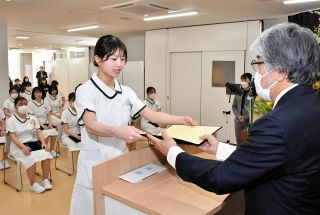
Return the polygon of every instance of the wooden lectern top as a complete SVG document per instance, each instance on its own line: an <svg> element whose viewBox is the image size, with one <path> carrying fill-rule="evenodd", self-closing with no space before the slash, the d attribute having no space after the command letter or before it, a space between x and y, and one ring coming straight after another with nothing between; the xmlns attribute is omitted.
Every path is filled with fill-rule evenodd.
<svg viewBox="0 0 320 215"><path fill-rule="evenodd" d="M133 184L117 178L120 175L149 163L163 164L165 157L151 147L140 150L134 151L119 157L95 166L93 171L95 210L95 214L104 214L104 206L103 197L106 195L116 200L139 210L148 214L181 214L185 215L190 214L212 214L221 209L224 201L228 195L218 195L204 190L190 183L182 181L177 175L174 169L169 165L166 166L167 170L161 173L158 173L138 183ZM119 168L120 163L125 162L127 167L129 162L131 167L126 170ZM114 169L122 169L119 171Z"/></svg>

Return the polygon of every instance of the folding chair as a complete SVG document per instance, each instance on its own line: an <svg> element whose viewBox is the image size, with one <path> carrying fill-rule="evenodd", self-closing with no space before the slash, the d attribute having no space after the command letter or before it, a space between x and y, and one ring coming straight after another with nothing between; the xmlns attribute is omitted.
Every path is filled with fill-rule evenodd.
<svg viewBox="0 0 320 215"><path fill-rule="evenodd" d="M57 166L57 162L58 158L61 157L60 147L59 141L56 145L56 152L60 154L60 156L55 158L55 169L63 172L64 173L65 173L70 176L72 176L73 175L75 171L74 162L74 154L75 152L79 152L80 150L79 148L71 147L72 148L68 147L67 147L68 149L71 153L71 172L68 171L60 168Z"/></svg>
<svg viewBox="0 0 320 215"><path fill-rule="evenodd" d="M21 192L23 188L23 180L21 170L21 165L22 165L20 161L16 160L15 163L16 163L16 167L20 169L17 170L19 170L20 182L20 187L17 187L10 183L6 180L6 168L4 168L4 172L3 170L4 176L4 184L14 189L18 192ZM52 182L52 179L51 170L50 168L49 175L49 181ZM41 176L43 177L44 176L36 172L36 175Z"/></svg>

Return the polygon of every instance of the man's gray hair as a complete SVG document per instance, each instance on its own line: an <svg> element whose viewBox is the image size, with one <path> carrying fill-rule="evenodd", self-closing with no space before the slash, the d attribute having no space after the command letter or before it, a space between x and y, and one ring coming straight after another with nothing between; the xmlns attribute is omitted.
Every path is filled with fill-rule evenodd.
<svg viewBox="0 0 320 215"><path fill-rule="evenodd" d="M315 34L310 30L299 26L299 25L291 23L283 23L274 26L262 33L251 46L251 51L262 57L265 65L266 71L270 72L274 70L280 72L286 72L290 82L300 84L310 85L319 80L320 74L320 50L319 45L317 42Z"/></svg>

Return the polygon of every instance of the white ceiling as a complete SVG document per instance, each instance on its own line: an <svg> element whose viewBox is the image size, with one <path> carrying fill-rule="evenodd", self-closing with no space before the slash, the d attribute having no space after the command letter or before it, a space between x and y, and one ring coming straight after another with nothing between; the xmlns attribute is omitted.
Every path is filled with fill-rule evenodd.
<svg viewBox="0 0 320 215"><path fill-rule="evenodd" d="M125 13L119 10L111 9L100 9L103 7L129 1L127 0L12 0L8 3L7 0L0 0L0 25L7 25L8 31L9 47L14 48L33 48L36 46L39 48L58 48L72 46L84 46L78 41L92 41L93 37L98 37L106 34L123 35L139 32L146 30L172 27L196 25L262 19L269 19L281 17L300 12L320 8L320 2L316 2L292 5L284 5L281 0L152 0L148 1L174 10L187 9L193 9L200 12L198 16L185 17L167 20L144 22L141 15L130 13ZM70 33L66 32L67 28L90 25L97 24L102 26L98 29ZM22 41L15 38L18 35L24 35L31 36L31 39ZM153 15L160 13L150 14Z"/></svg>

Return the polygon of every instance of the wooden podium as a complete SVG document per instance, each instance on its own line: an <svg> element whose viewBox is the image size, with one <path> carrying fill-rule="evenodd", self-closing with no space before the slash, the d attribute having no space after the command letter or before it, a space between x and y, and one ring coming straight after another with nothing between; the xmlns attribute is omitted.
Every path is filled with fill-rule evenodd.
<svg viewBox="0 0 320 215"><path fill-rule="evenodd" d="M138 215L147 214L181 214L185 215L190 214L213 214L220 210L224 202L228 195L218 195L204 190L190 183L182 181L177 175L174 169L170 165L166 164L166 158L151 146L143 149L130 152L111 160L102 163L93 167L94 210L96 215L100 215L109 214L113 215L122 214ZM123 174L143 166L150 163L166 165L167 170L161 173L156 174L147 178L141 182L133 184L120 179L117 177Z"/></svg>

